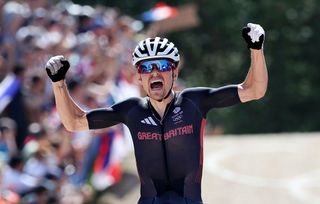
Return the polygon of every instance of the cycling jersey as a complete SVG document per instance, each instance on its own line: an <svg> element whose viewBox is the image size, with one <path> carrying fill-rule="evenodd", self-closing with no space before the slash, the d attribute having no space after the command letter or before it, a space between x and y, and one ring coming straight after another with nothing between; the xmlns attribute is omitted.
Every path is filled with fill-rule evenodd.
<svg viewBox="0 0 320 204"><path fill-rule="evenodd" d="M161 118L149 101L148 97L142 98L131 98L113 105L112 107L93 110L87 113L87 118L90 129L95 129L108 127L119 123L123 123L129 127L132 136L137 167L141 185L140 192L141 196L137 204L202 204L201 191L201 184L203 160L203 137L207 114L210 109L214 108L225 107L240 103L237 87L236 84L215 89L213 88L189 88L175 94L174 98L167 106L163 117Z"/></svg>

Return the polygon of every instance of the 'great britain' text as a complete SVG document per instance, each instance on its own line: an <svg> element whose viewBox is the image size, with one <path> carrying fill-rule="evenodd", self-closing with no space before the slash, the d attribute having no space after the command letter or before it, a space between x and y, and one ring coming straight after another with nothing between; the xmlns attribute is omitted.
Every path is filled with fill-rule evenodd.
<svg viewBox="0 0 320 204"><path fill-rule="evenodd" d="M162 140L163 137L165 141L166 140L167 140L177 136L181 136L186 135L193 134L193 125L187 125L187 126L175 128L175 129L167 131L163 135L158 133L148 132L138 132L138 139L141 140Z"/></svg>

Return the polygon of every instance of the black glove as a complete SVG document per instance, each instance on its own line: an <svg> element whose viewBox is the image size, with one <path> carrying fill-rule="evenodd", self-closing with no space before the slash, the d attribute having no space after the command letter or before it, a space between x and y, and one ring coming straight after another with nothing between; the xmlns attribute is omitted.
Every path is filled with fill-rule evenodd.
<svg viewBox="0 0 320 204"><path fill-rule="evenodd" d="M52 57L51 57L46 64L45 68L48 75L53 82L56 82L64 79L67 72L70 66L69 62L61 55L56 56Z"/></svg>
<svg viewBox="0 0 320 204"><path fill-rule="evenodd" d="M242 35L245 40L247 43L249 48L260 50L263 46L264 41L265 33L264 29L259 25L258 24L248 23L246 27L242 28Z"/></svg>

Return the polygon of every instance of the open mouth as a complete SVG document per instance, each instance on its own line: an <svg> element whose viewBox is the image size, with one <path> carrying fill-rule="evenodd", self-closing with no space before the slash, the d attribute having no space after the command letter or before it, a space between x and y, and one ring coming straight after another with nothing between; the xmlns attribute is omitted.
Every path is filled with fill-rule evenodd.
<svg viewBox="0 0 320 204"><path fill-rule="evenodd" d="M163 82L160 80L154 80L156 81L152 81L150 85L151 89L151 90L155 90L162 89L163 85Z"/></svg>

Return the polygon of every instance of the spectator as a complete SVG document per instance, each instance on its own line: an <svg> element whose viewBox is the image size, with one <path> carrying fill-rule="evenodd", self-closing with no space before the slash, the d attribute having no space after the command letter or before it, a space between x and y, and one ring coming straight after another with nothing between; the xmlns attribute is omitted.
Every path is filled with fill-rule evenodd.
<svg viewBox="0 0 320 204"><path fill-rule="evenodd" d="M121 178L121 161L128 151L132 151L132 146L129 134L122 126L100 132L86 132L71 134L62 127L56 112L50 81L39 72L49 57L48 53L54 54L61 53L68 57L75 68L69 76L73 97L84 107L99 107L116 102L130 96L139 95L139 89L132 73L127 72L132 50L136 43L136 30L132 25L135 20L128 16L121 16L120 12L113 8L82 6L62 1L54 5L45 0L25 1L0 1L0 22L1 26L0 33L0 90L10 91L8 104L2 102L3 96L0 91L0 121L10 121L10 128L6 122L0 132L0 155L4 155L2 159L5 168L0 176L5 192L23 194L21 202L28 200L35 202L48 202L53 198L58 198L60 203L69 202L72 194L81 203L88 198L83 193L75 188L86 186L93 168L97 174L101 172L110 176L112 185ZM28 132L28 127L40 126L40 132ZM2 82L9 77L14 83L5 87ZM45 186L36 185L41 180ZM23 157L13 155L25 153ZM28 189L32 192L24 196ZM104 146L108 147L106 151L102 151ZM102 166L98 161L105 161ZM27 179L21 180L20 176ZM78 86L87 87L83 89Z"/></svg>
<svg viewBox="0 0 320 204"><path fill-rule="evenodd" d="M18 155L15 155L10 158L7 168L5 168L3 173L2 176L2 183L3 189L10 190L19 194L19 195L23 195L28 193L32 191L38 184L38 180L36 178L29 176L23 172L23 170L24 162L22 157Z"/></svg>
<svg viewBox="0 0 320 204"><path fill-rule="evenodd" d="M0 163L3 162L8 162L10 157L18 153L17 151L17 147L15 139L16 135L16 129L17 127L16 122L9 118L0 118ZM1 163L0 165L1 167Z"/></svg>

